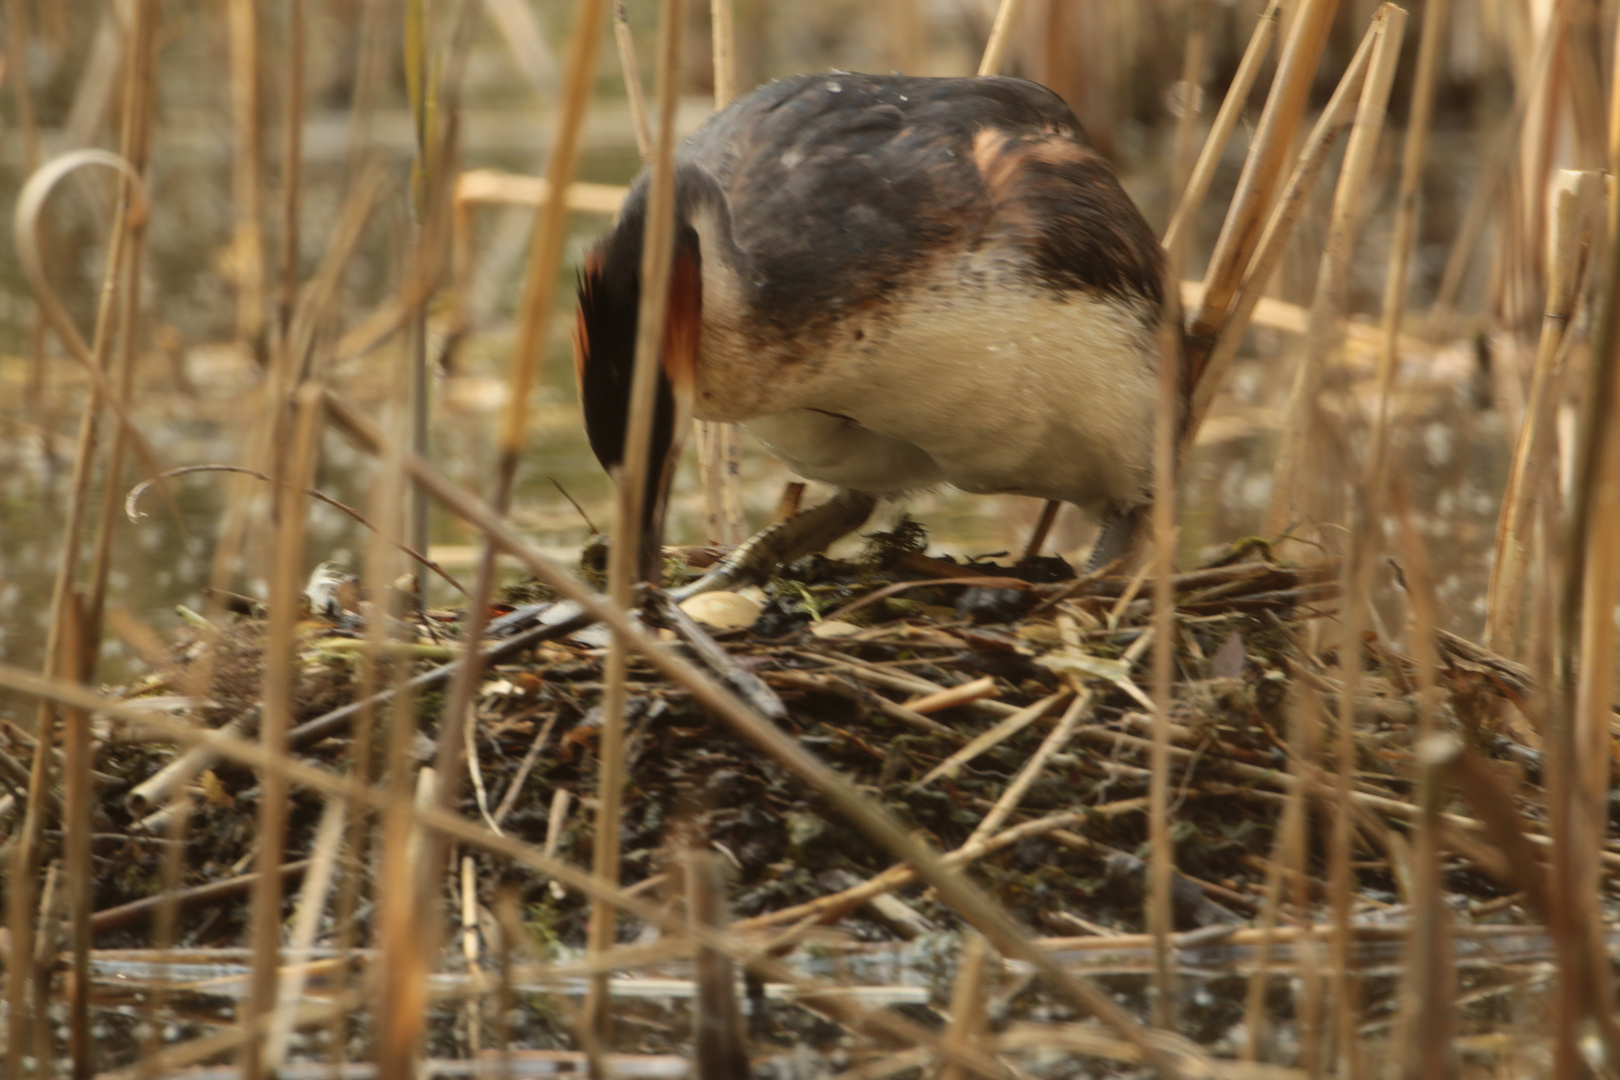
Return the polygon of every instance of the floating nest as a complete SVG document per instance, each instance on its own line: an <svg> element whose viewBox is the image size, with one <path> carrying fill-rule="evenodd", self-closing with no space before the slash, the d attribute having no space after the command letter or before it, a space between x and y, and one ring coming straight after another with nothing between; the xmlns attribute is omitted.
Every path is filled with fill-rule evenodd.
<svg viewBox="0 0 1620 1080"><path fill-rule="evenodd" d="M1281 977L1262 984L1266 1053L1297 1060L1314 1021L1305 1006L1331 930L1331 823L1339 805L1352 809L1351 960L1362 974L1359 1023L1377 1039L1397 1014L1397 966L1415 906L1414 837L1424 813L1412 748L1423 724L1453 735L1448 768L1474 777L1474 796L1447 804L1441 888L1458 925L1460 971L1477 993L1462 1010L1480 1032L1501 1030L1507 994L1514 1024L1535 1022L1524 991L1550 950L1524 870L1505 857L1505 827L1533 846L1545 835L1537 734L1524 719L1532 681L1523 668L1443 633L1432 673L1373 634L1359 643L1349 793L1338 784L1331 726L1344 709L1334 568L1289 565L1253 541L1174 579L1174 695L1168 725L1173 917L1183 1033L1220 1057L1243 1050L1250 978L1262 964ZM1151 1012L1146 909L1153 715L1149 672L1154 623L1151 578L1074 574L1056 558L1015 564L930 558L921 529L907 522L848 561L807 558L737 600L648 606L662 634L961 868L1079 973L1093 976L1140 1018ZM689 694L630 659L621 883L674 911L684 903L683 852L708 851L720 868L731 930L776 942L775 956L871 993L927 1028L944 1025L964 926L957 913L816 794L708 714ZM261 790L253 770L112 730L98 757L96 986L189 988L167 1020L170 1041L202 1037L232 1016L235 994L144 965L167 854L181 852L177 955L241 965ZM599 627L559 633L543 588L515 589L492 621L491 657L476 696L461 812L580 867L591 865L607 640ZM301 629L291 748L310 764L379 776L391 744L418 766L430 763L459 643L455 613L391 619L389 658L360 677L366 605L326 570ZM444 896L484 945L446 949L428 1043L430 1059L458 1058L502 1040L536 1052L575 1049L570 982L527 986L517 1011L467 1009L458 993L493 968L497 940L553 966L584 949L590 900L551 878L468 849L470 878L452 862ZM166 670L121 693L150 705L205 695L207 723L252 737L258 723L266 629L261 613L247 609L209 624L197 619ZM1130 1055L1015 964L999 965L985 1010L1006 1051L1069 1046L1078 1065L1042 1075L1107 1075ZM897 1046L856 1040L815 1003L782 1004L750 976L749 1051L757 1069L816 1076ZM656 1057L690 1050L686 959L646 966L653 991L616 990L620 1050ZM377 850L370 827L350 830L336 866L353 883L315 938L322 952L375 942ZM316 851L324 797L295 788L290 798L286 914ZM135 1012L107 1004L106 1065L136 1060ZM293 1059L331 1057L331 1031L294 1038ZM390 743L401 683L417 723L409 741ZM620 941L654 943L659 928L624 916ZM816 1069L779 1071L804 1046L821 1050ZM371 1034L358 1011L347 1020L354 1054ZM193 811L178 836L172 796L184 790ZM1499 796L1494 819L1473 800Z"/></svg>

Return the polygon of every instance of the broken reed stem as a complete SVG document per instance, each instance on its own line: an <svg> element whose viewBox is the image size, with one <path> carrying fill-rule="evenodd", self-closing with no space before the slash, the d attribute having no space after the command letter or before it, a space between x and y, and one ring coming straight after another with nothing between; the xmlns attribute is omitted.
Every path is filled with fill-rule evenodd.
<svg viewBox="0 0 1620 1080"><path fill-rule="evenodd" d="M497 547L517 557L531 571L623 639L662 674L690 691L696 702L826 798L835 810L901 861L909 864L968 922L980 930L1003 955L1027 961L1054 990L1097 1017L1143 1053L1148 1062L1172 1079L1183 1075L1164 1051L1147 1039L1145 1032L1105 994L1061 968L1012 918L975 885L942 865L938 856L879 805L870 800L777 727L766 722L683 659L654 640L617 605L597 595L567 571L530 549L493 510L415 455L404 459L414 479L429 488L453 513L486 532ZM375 426L340 397L328 391L326 400L333 417L358 444L376 454L384 442ZM15 676L0 667L0 683Z"/></svg>
<svg viewBox="0 0 1620 1080"><path fill-rule="evenodd" d="M1315 291L1278 450L1274 484L1264 532L1278 536L1304 510L1305 494L1303 488L1315 457L1311 435L1316 429L1317 399L1323 372L1342 338L1342 321L1346 308L1351 264L1360 223L1363 197L1372 172L1386 114L1390 89L1397 66L1406 13L1392 4L1384 4L1372 20L1376 40L1348 143L1331 214L1327 242L1320 260Z"/></svg>
<svg viewBox="0 0 1620 1080"><path fill-rule="evenodd" d="M1601 197L1601 176L1595 172L1564 174L1575 183L1562 185L1554 205L1553 248L1548 273L1548 293L1529 394L1497 523L1494 557L1490 571L1483 641L1486 647L1503 654L1516 657L1519 620L1537 500L1557 498L1552 482L1557 475L1557 412L1563 399L1562 378L1571 338L1567 331L1581 294L1593 212Z"/></svg>
<svg viewBox="0 0 1620 1080"><path fill-rule="evenodd" d="M1002 67L1012 27L1022 5L1022 0L1000 0L995 20L976 74L981 77L998 75Z"/></svg>
<svg viewBox="0 0 1620 1080"><path fill-rule="evenodd" d="M675 123L684 28L684 0L661 0L655 84L659 118L651 170L640 276L641 286L623 462L616 480L615 523L607 574L608 593L621 610L630 608L635 577L643 562L643 509L649 494L649 459L661 347L664 339L674 247L675 207ZM608 888L618 883L621 846L621 813L625 772L625 729L629 643L615 635L605 667L593 855L593 873ZM610 999L605 975L591 981L580 1022L606 1042L609 1035ZM588 953L604 953L613 947L618 912L608 903L592 904L587 937Z"/></svg>
<svg viewBox="0 0 1620 1080"><path fill-rule="evenodd" d="M1163 245L1167 249L1182 243L1197 217L1224 152L1275 38L1283 0L1269 0L1256 25L1236 72L1224 98L1163 236Z"/></svg>
<svg viewBox="0 0 1620 1080"><path fill-rule="evenodd" d="M232 170L232 195L235 220L231 256L233 274L237 290L237 334L258 353L265 316L265 285L264 244L261 220L262 122L259 94L260 67L257 7L251 0L229 0L226 12L230 63L230 91L233 143Z"/></svg>
<svg viewBox="0 0 1620 1080"><path fill-rule="evenodd" d="M644 164L652 159L652 137L647 116L645 97L632 33L629 23L625 0L613 0L612 15L616 48L626 92L639 157Z"/></svg>
<svg viewBox="0 0 1620 1080"><path fill-rule="evenodd" d="M1179 459L1184 462L1245 335L1254 312L1277 265L1342 127L1347 124L1370 61L1376 28L1370 27L1300 152L1283 194L1276 202L1232 304L1198 371L1189 371L1185 380L1192 384L1187 418L1183 424ZM1187 363L1190 368L1200 359L1196 350L1188 349Z"/></svg>
<svg viewBox="0 0 1620 1080"><path fill-rule="evenodd" d="M1310 88L1339 0L1305 0L1296 15L1234 196L1206 272L1206 288L1198 314L1190 321L1189 332L1196 336L1211 336L1223 327L1232 297L1244 279L1288 151L1304 113ZM1188 376L1202 380L1202 372L1194 369Z"/></svg>
<svg viewBox="0 0 1620 1080"><path fill-rule="evenodd" d="M296 916L290 933L284 964L288 971L269 1022L265 1050L265 1071L271 1075L283 1075L290 1041L310 976L313 946L325 912L345 829L347 804L343 798L325 799L321 818L310 846L311 854L296 903ZM285 865L278 869L277 876L286 877Z"/></svg>
<svg viewBox="0 0 1620 1080"><path fill-rule="evenodd" d="M291 485L277 486L277 532L271 576L268 635L265 646L260 744L268 756L284 754L293 711L297 671L297 631L302 584L307 504L298 490L314 480L319 425L323 415L319 385L309 385L296 395L293 431L281 466ZM258 875L252 894L250 923L253 960L249 997L239 1021L244 1027L261 1025L275 1009L280 960L282 913L282 883L279 870L284 860L291 788L284 777L266 771L260 778L255 861ZM258 1080L269 1069L262 1033L244 1041L241 1060L244 1080Z"/></svg>

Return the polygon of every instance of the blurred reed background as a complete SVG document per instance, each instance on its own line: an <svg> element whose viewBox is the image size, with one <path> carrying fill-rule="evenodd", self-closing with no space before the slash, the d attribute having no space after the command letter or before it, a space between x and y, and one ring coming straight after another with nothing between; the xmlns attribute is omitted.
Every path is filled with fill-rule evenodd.
<svg viewBox="0 0 1620 1080"><path fill-rule="evenodd" d="M393 542L430 554L474 596L486 597L496 547L573 565L591 529L613 521L613 493L584 446L568 359L574 269L644 157L610 18L601 2L533 4L520 0L223 0L5 0L0 187L17 216L0 261L0 633L8 740L23 747L45 731L63 751L9 757L0 800L8 869L7 1076L59 1060L78 1077L96 1071L86 1014L93 732L85 687L157 670L179 699L208 687L208 666L178 670L165 650L183 604L211 625L237 597L268 603L260 750L236 746L237 761L260 768L257 867L281 866L291 782L328 796L322 835L350 835L373 812L382 834L374 880L344 879L337 904L373 904L385 977L361 987L334 975L336 1009L374 1008L382 1074L406 1076L419 1050L428 967L443 929L433 895L448 841L494 844L452 823L471 675L452 689L437 761L442 789L411 799L409 723L380 732L377 772L358 750L355 781L286 764L300 589L319 561L351 566L374 597L416 569ZM1556 1076L1586 1076L1577 1045L1617 1046L1598 882L1617 848L1606 836L1615 571L1620 545L1611 409L1614 402L1613 160L1620 149L1613 0L1428 0L1401 16L1373 1L1032 0L1004 6L1013 22L1000 70L1042 81L1066 97L1156 228L1165 229L1258 26L1276 25L1252 66L1255 81L1176 239L1193 354L1219 374L1180 487L1175 550L1183 565L1251 533L1279 542L1289 558L1333 560L1349 601L1335 642L1376 634L1430 664L1434 628L1477 639L1535 675L1538 752L1546 751L1549 862L1525 873L1557 940ZM690 132L716 104L712 9L734 18L734 90L807 69L959 74L976 70L999 8L985 0L665 3L623 5L651 100ZM268 871L255 878L246 1023L219 1045L254 1076L274 1069L295 1017L276 1010L282 881ZM925 493L909 503L939 550L977 553L1020 549L1041 508L1029 500ZM1334 818L1333 904L1348 905L1354 694L1359 665L1343 666L1343 717L1322 719L1347 807ZM1455 1069L1425 993L1442 994L1441 954L1416 952L1402 1037L1433 1055L1405 1075ZM1403 745L1426 816L1412 844L1438 860L1440 749ZM767 520L786 473L745 443L740 497L750 526ZM719 539L694 467L678 485L671 543ZM1296 165L1316 152L1320 183L1298 185L1291 236L1248 263ZM1299 43L1291 124L1264 121L1282 42ZM1339 994L1338 1075L1357 1075L1355 1016ZM204 464L236 467L180 474L145 493L138 521L125 518L125 493L161 472ZM503 856L565 876L547 853L507 840ZM606 905L615 895L602 866L569 881ZM1072 558L1089 539L1065 511L1053 542ZM296 493L307 486L361 511L376 528ZM419 587L435 605L465 601L425 572ZM1253 326L1224 321L1236 295L1253 305ZM1436 716L1416 686L1424 736L1451 719ZM1155 805L1164 806L1168 759L1154 759ZM1163 664L1155 698L1163 719L1173 690ZM950 1076L988 1066L953 1050ZM1416 912L1433 920L1438 902L1418 884ZM657 55L678 55L678 69L653 78ZM173 943L168 909L151 942ZM177 842L164 881L182 882ZM196 742L171 718L166 738Z"/></svg>

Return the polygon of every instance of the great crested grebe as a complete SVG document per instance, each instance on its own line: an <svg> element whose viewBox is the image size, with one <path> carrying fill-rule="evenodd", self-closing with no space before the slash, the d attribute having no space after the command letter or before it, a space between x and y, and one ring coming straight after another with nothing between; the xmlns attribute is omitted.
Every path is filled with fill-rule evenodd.
<svg viewBox="0 0 1620 1080"><path fill-rule="evenodd" d="M688 418L740 422L797 473L841 489L831 501L755 538L702 580L701 588L728 587L826 543L863 523L877 497L946 482L971 493L1014 493L1074 503L1104 520L1091 560L1096 566L1126 553L1151 492L1151 446L1164 255L1149 226L1060 97L1032 82L1002 77L937 78L834 73L793 77L757 89L716 114L677 151L675 249L649 473L654 483L643 528L658 543L672 460ZM645 174L633 186L617 223L587 258L580 285L575 357L590 444L610 473L622 462L638 309L648 184Z"/></svg>

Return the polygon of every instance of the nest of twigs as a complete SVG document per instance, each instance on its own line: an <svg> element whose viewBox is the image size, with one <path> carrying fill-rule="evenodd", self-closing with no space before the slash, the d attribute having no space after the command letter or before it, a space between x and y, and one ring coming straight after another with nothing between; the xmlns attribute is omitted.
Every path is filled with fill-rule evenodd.
<svg viewBox="0 0 1620 1080"><path fill-rule="evenodd" d="M854 562L812 558L785 569L722 627L704 629L668 603L647 604L647 618L700 664L905 823L1081 968L1110 976L1123 1000L1146 1010L1148 813L1154 728L1145 657L1155 629L1147 575L1075 577L1058 559L1015 565L930 558L914 525L875 538ZM1169 898L1181 965L1212 992L1195 997L1201 1044L1217 1048L1244 1029L1247 979L1261 963L1285 974L1307 959L1297 937L1334 900L1326 829L1287 829L1290 802L1301 820L1330 820L1343 791L1326 724L1342 714L1346 667L1331 632L1338 591L1332 568L1285 565L1257 542L1174 579L1174 691L1168 726L1174 878ZM957 914L839 813L640 661L631 660L621 883L676 910L684 903L682 852L718 852L733 931L783 937L776 953L803 958L808 945L853 959L910 942L905 981L924 984L939 1008L962 924ZM1472 923L1518 927L1518 937L1493 937L1483 982L1544 954L1531 875L1504 857L1503 828L1545 833L1526 794L1539 782L1539 753L1518 709L1531 684L1523 669L1449 635L1439 637L1439 686L1426 692L1416 663L1371 634L1362 642L1353 727L1351 924L1368 959L1392 949L1412 911L1412 836L1424 812L1410 749L1421 722L1466 740L1465 795L1501 799L1496 816L1459 801L1449 818L1443 884L1451 908ZM462 812L582 867L592 860L606 636L588 625L562 634L537 623L550 604L516 604L492 624L491 655L476 702ZM98 877L98 945L144 944L174 820L163 799L189 788L195 809L184 836L177 946L215 951L244 945L259 788L254 771L196 756L180 769L160 747L144 742L105 756L98 814L117 843L97 854L120 872ZM328 601L304 624L292 748L332 769L377 769L389 737L388 689L357 709L364 602L353 611ZM545 877L480 854L472 878L448 873L445 893L464 909L519 911L525 947L553 961L584 945L589 899ZM250 736L257 721L263 625L250 610L176 648L174 673L128 690L129 699L171 692L174 675L211 657L211 722ZM410 754L429 760L457 648L457 618L394 619L391 636L416 638L371 673L369 687L409 681L418 729ZM360 876L358 901L320 931L319 946L372 941L377 864L364 848L344 850L339 869ZM758 1052L837 1038L814 1009L759 1006L749 1034ZM314 857L321 798L294 792L286 894ZM571 1043L566 1010L531 1008L501 1036L532 1048ZM1010 1026L1063 1008L1006 975L998 1022ZM443 1010L433 1045L489 1045L496 1023ZM641 1053L678 1051L688 1029L668 1022L631 1040ZM1274 987L1266 1006L1276 1032L1297 1032L1300 1004ZM1394 1008L1394 980L1370 981L1369 1015ZM683 1013L680 1001L623 1003L626 1015ZM626 918L620 940L657 938L658 928ZM478 964L448 950L446 969Z"/></svg>

